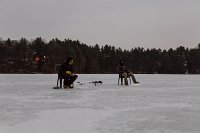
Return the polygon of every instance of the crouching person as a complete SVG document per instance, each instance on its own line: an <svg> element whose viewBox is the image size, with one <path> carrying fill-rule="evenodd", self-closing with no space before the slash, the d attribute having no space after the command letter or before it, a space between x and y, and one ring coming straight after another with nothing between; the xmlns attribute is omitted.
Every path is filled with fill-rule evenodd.
<svg viewBox="0 0 200 133"><path fill-rule="evenodd" d="M73 82L77 79L78 75L74 74L73 68L73 64L74 60L70 57L68 57L66 61L61 65L61 69L60 70L62 74L62 76L64 79L64 88L73 88L74 86L73 87Z"/></svg>

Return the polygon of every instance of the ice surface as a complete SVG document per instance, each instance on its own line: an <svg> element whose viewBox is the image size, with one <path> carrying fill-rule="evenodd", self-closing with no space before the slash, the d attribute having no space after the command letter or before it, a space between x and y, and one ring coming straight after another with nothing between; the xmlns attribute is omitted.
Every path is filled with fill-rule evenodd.
<svg viewBox="0 0 200 133"><path fill-rule="evenodd" d="M118 75L112 74L103 75L99 74L95 75L79 75L79 76L75 84L75 89L52 89L56 84L57 75L53 74L0 74L0 133L200 133L200 75L135 75L137 80L142 83L138 85L134 84L127 86L117 85L118 79ZM103 85L88 84L92 81L99 81L103 81ZM83 85L78 84L77 82L81 82Z"/></svg>

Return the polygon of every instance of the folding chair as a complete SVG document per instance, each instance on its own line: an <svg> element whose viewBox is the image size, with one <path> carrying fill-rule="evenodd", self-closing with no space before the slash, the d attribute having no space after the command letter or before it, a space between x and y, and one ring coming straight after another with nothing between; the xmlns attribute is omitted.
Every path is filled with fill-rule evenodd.
<svg viewBox="0 0 200 133"><path fill-rule="evenodd" d="M120 79L121 81L121 85L123 85L123 81L124 77L122 74L119 74L118 81L118 86L119 84ZM129 78L130 82L131 85L131 77L130 76L126 77Z"/></svg>
<svg viewBox="0 0 200 133"><path fill-rule="evenodd" d="M60 88L62 88L62 79L64 79L61 74L60 72L61 66L61 64L55 64L55 71L56 71L58 75L57 82L57 87ZM60 87L58 86L59 80L60 82Z"/></svg>

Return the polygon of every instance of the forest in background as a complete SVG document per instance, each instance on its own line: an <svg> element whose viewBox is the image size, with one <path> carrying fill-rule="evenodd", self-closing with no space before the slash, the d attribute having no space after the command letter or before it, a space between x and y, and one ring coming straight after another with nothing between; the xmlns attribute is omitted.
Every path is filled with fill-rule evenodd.
<svg viewBox="0 0 200 133"><path fill-rule="evenodd" d="M166 50L151 48L153 49L145 49L141 47L136 47L129 50L124 50L120 48L115 48L114 46L106 45L101 47L97 44L93 46L90 46L80 42L79 40L74 40L68 39L60 40L57 38L51 40L47 42L40 37L32 40L27 40L26 38L22 38L18 40L12 40L8 38L7 40L0 39L0 73L55 73L55 65L60 64L64 62L68 56L73 57L75 62L74 67L76 73L84 73L88 74L97 73L105 74L110 73L117 73L117 66L122 58L129 69L135 73L142 74L200 74L200 43L194 48L186 48L182 46L178 47L175 49L169 48L171 49Z"/></svg>

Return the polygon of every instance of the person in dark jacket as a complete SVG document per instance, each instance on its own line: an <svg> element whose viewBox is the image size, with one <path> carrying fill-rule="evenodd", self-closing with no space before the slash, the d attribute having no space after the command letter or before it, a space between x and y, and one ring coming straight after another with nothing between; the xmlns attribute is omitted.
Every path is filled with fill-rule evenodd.
<svg viewBox="0 0 200 133"><path fill-rule="evenodd" d="M70 57L68 57L66 61L67 62L64 62L61 66L60 73L61 75L64 79L64 88L73 88L73 82L77 79L78 75L74 74L73 68L73 64L74 60Z"/></svg>
<svg viewBox="0 0 200 133"><path fill-rule="evenodd" d="M129 85L128 84L127 76L128 78L130 76L132 79L134 83L138 83L140 82L136 81L135 77L132 72L130 72L126 66L124 64L124 60L121 60L119 65L118 68L118 73L122 76L123 76L125 81L125 85Z"/></svg>

